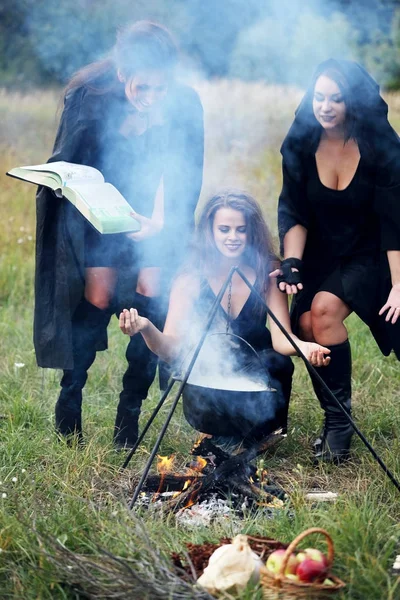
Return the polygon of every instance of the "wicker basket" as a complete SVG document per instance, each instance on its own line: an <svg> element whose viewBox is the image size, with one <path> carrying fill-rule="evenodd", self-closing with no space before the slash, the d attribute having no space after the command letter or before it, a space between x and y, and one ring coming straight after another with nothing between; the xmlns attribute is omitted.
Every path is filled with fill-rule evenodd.
<svg viewBox="0 0 400 600"><path fill-rule="evenodd" d="M298 535L287 548L278 573L273 573L264 567L261 568L260 579L263 590L263 596L265 600L278 600L307 599L321 599L328 598L343 588L346 584L335 576L330 574L330 570L334 559L334 553L333 542L330 536L324 529L318 528L310 528ZM289 560L290 554L294 552L297 546L304 538L313 533L319 533L324 535L326 539L328 550L327 554L328 564L328 572L324 577L324 581L327 577L332 581L334 585L325 585L321 582L316 581L309 583L294 581L285 577L284 572Z"/></svg>

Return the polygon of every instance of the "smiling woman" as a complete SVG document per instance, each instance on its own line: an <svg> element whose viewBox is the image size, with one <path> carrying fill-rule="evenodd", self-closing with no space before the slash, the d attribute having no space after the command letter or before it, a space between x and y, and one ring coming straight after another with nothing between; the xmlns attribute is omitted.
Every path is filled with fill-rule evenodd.
<svg viewBox="0 0 400 600"><path fill-rule="evenodd" d="M270 271L279 265L272 247L270 234L259 207L255 200L244 191L226 190L212 197L204 208L197 227L192 253L182 271L175 281L171 291L168 314L163 332L134 308L122 311L120 317L120 329L129 336L140 334L150 349L166 361L178 366L201 334L201 327L232 267L237 265L262 296L283 326L291 333L287 301L274 284L270 285ZM278 392L268 407L262 403L252 412L247 404L238 397L231 409L235 416L235 424L230 427L240 439L239 430L241 426L242 438L250 438L256 420L258 435L269 433L281 425L285 430L290 395L293 366L288 356L294 353L292 346L273 321L269 323L270 332L266 327L267 315L265 307L248 287L236 271L221 301L221 307L214 320L212 334L229 333L242 339L256 351L273 387ZM235 374L236 367L240 369L240 360L234 364L229 351L229 338L222 336L223 343L217 352L208 347L201 369L213 374L209 382L227 380L230 373ZM213 413L199 418L204 408L200 402L189 419L190 423L203 422L202 433L214 433L219 430L226 434L227 424L218 424L220 405ZM294 340L313 365L323 366L329 363L329 350L318 344L305 342L292 335ZM219 393L220 400L228 394Z"/></svg>
<svg viewBox="0 0 400 600"><path fill-rule="evenodd" d="M344 127L346 122L346 107L343 95L337 83L325 73L318 78L315 85L313 101L313 111L316 118L325 129L332 129L336 128L337 131L344 131Z"/></svg>
<svg viewBox="0 0 400 600"><path fill-rule="evenodd" d="M379 93L379 86L358 63L330 59L318 66L310 87L296 112L295 119L281 149L283 157L283 186L279 202L279 227L284 259L278 283L281 292L295 294L292 306L292 325L302 338L326 345L331 351L331 364L320 373L345 410L351 412L351 356L345 320L353 310L369 326L383 353L387 356L393 348L400 359L400 208L400 141L387 119L387 106ZM346 416L312 377L315 392L325 413L324 429L314 445L316 460L339 462L348 457L353 429Z"/></svg>
<svg viewBox="0 0 400 600"><path fill-rule="evenodd" d="M236 263L240 256L245 251L246 243L246 222L243 213L226 208L221 208L214 217L213 230L214 239L216 248L224 257L233 259Z"/></svg>

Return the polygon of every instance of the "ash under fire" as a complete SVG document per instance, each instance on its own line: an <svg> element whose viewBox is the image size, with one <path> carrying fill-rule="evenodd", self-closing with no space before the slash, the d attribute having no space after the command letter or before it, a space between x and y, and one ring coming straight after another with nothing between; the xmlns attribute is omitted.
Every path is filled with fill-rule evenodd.
<svg viewBox="0 0 400 600"><path fill-rule="evenodd" d="M151 510L170 511L174 512L178 523L188 526L208 525L212 522L237 519L239 527L240 521L246 514L256 509L264 511L266 516L272 517L276 511L282 509L287 496L282 488L273 482L265 469L257 469L251 461L265 450L265 445L271 446L271 435L266 440L236 455L229 455L213 445L206 437L192 448L193 459L182 472L175 472L174 467L175 457L158 456L157 475L150 475L137 501L137 506Z"/></svg>

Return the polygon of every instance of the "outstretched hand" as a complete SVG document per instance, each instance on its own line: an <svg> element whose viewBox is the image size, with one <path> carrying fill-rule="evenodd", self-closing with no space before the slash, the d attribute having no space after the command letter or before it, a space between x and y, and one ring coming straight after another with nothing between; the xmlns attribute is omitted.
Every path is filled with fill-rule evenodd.
<svg viewBox="0 0 400 600"><path fill-rule="evenodd" d="M330 356L329 358L330 351L329 349L314 342L310 342L298 341L297 343L300 349L308 360L313 366L318 367L327 366L330 362Z"/></svg>
<svg viewBox="0 0 400 600"><path fill-rule="evenodd" d="M388 311L385 318L385 321L394 324L396 323L399 317L400 313L400 285L398 284L393 286L390 292L387 300L384 306L380 309L379 314L381 316L387 311Z"/></svg>
<svg viewBox="0 0 400 600"><path fill-rule="evenodd" d="M120 313L119 320L119 326L122 332L126 335L133 336L145 329L148 323L148 319L139 315L137 310L133 308L129 309L131 310L125 309Z"/></svg>
<svg viewBox="0 0 400 600"><path fill-rule="evenodd" d="M129 214L137 221L138 221L141 227L140 230L135 232L126 234L129 238L136 242L152 237L158 234L162 229L162 225L155 220L144 216L133 211Z"/></svg>

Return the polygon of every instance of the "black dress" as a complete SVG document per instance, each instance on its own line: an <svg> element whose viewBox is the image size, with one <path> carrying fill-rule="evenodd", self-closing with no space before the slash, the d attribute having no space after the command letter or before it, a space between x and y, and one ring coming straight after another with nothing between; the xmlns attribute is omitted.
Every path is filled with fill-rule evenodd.
<svg viewBox="0 0 400 600"><path fill-rule="evenodd" d="M296 297L293 312L293 319L310 310L312 301L316 293L322 291L330 292L340 298L368 324L373 322L379 301L377 282L379 275L379 225L373 210L374 198L374 189L371 185L371 172L362 156L352 180L344 190L336 190L326 187L319 179L315 155L309 157L306 172L306 195L310 220L306 245L303 257L304 261L304 271L303 275L304 291Z"/></svg>
<svg viewBox="0 0 400 600"><path fill-rule="evenodd" d="M246 399L245 394L235 396L235 392L223 391L214 395L208 393L201 397L201 391L198 387L195 393L188 394L184 392L184 413L189 423L195 428L204 433L249 437L268 434L280 427L286 428L288 408L292 384L293 366L291 359L276 352L272 346L271 334L266 326L267 312L265 306L261 304L255 293L252 290L240 313L235 319L230 318L220 304L210 330L211 336L216 333L219 339L215 345L212 340L204 358L213 362L211 369L217 372L221 371L226 382L232 373L240 373L242 366L241 362L243 357L250 360L242 370L247 374L252 367L265 369L269 386L277 391L256 402L250 397ZM203 281L200 294L195 304L195 313L205 327L209 312L215 301L215 295L207 281ZM247 341L257 353L258 358L254 358L252 351L248 352L246 345L241 345L241 340ZM233 341L230 335L225 338L226 331L233 336ZM212 386L212 376L207 387ZM228 361L235 362L229 365ZM214 365L220 361L220 365Z"/></svg>
<svg viewBox="0 0 400 600"><path fill-rule="evenodd" d="M301 315L310 310L313 297L320 291L330 292L343 300L370 328L382 352L387 356L393 348L400 358L399 327L387 323L377 313L386 300L391 288L390 275L385 250L400 249L400 205L397 200L400 196L400 187L396 185L383 186L378 183L390 182L389 175L372 163L370 149L360 144L360 160L352 180L345 190L328 189L320 180L315 157L318 141L314 139L314 144L310 151L297 159L301 169L293 169L293 165L284 160L283 167L283 188L280 196L278 216L281 242L289 229L298 223L307 229L307 238L303 256L303 279L304 289L293 297L291 314L293 330L298 334L298 322Z"/></svg>
<svg viewBox="0 0 400 600"><path fill-rule="evenodd" d="M99 169L108 181L116 187L139 214L151 217L155 194L162 175L164 183L164 228L157 237L135 244L123 234L102 236L90 226L75 208L65 199L58 199L47 188L39 188L37 196L37 215L34 342L38 366L50 368L69 369L73 368L71 318L83 296L85 266L111 266L117 268L116 310L132 301L138 270L145 266L161 266L165 280L170 280L184 256L185 248L194 227L194 214L201 188L203 160L203 116L201 103L195 91L185 86L177 85L171 87L165 101L163 121L140 135L128 140L118 132L130 108L123 89L100 95L85 87L75 88L67 94L52 156L50 162L62 160L92 166ZM107 338L105 331L96 346L99 351L107 348Z"/></svg>

